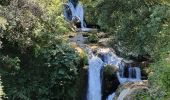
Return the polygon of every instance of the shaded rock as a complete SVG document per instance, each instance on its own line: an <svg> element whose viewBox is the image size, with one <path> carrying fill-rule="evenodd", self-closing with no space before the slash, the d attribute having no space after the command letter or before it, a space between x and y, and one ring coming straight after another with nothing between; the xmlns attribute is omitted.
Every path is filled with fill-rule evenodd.
<svg viewBox="0 0 170 100"><path fill-rule="evenodd" d="M102 92L103 96L102 94L102 100L106 100L107 97L111 94L116 91L117 88L120 84L118 79L116 73L118 70L119 69L115 66L111 65L106 65L103 70L103 75L102 88Z"/></svg>
<svg viewBox="0 0 170 100"><path fill-rule="evenodd" d="M86 96L88 88L88 70L86 66L82 68L82 66L78 71L79 75L78 73L78 78L76 82L77 90L77 95L76 100L87 100L87 96Z"/></svg>

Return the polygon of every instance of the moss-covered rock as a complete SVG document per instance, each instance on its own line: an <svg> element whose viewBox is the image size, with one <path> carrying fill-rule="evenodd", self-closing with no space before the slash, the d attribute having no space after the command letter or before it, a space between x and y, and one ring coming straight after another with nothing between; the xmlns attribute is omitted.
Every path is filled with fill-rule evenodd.
<svg viewBox="0 0 170 100"><path fill-rule="evenodd" d="M107 76L111 75L116 74L116 73L118 70L118 68L116 66L112 65L105 65L104 67L104 71L103 71L105 76L106 74Z"/></svg>

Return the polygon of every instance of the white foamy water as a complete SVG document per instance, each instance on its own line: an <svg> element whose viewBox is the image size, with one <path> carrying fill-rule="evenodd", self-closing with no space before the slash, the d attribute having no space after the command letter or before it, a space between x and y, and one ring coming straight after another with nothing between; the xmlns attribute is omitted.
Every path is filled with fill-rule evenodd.
<svg viewBox="0 0 170 100"><path fill-rule="evenodd" d="M110 94L106 100L113 100L113 98L115 95L115 93L112 93L111 96Z"/></svg>
<svg viewBox="0 0 170 100"><path fill-rule="evenodd" d="M69 2L65 5L69 7L68 9L70 9L72 18L71 17L71 20L75 18L78 18L81 23L81 28L85 28L84 17L84 10L82 5L78 3L76 7L74 7L72 3L70 2L72 1L67 1ZM66 18L66 19L70 20L70 17L69 19L67 14L65 13L67 13L65 10L64 15Z"/></svg>
<svg viewBox="0 0 170 100"><path fill-rule="evenodd" d="M98 57L97 56L93 56L89 61L88 77L88 89L87 100L101 100L101 70L103 65L103 61Z"/></svg>

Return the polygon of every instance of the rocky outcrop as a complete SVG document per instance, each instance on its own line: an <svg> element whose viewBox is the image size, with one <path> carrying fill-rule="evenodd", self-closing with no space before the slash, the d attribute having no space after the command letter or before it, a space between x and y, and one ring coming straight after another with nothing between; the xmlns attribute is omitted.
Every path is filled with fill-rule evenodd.
<svg viewBox="0 0 170 100"><path fill-rule="evenodd" d="M148 91L148 81L144 80L146 81L134 82L128 82L124 84L119 86L119 87L115 93L115 98L114 96L113 100L135 100L135 95L136 95L140 92L144 91Z"/></svg>

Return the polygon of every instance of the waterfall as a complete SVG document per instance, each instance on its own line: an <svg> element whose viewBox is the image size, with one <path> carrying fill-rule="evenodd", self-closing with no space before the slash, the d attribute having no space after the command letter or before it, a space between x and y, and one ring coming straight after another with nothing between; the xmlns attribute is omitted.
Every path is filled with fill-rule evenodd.
<svg viewBox="0 0 170 100"><path fill-rule="evenodd" d="M82 5L78 3L75 7L73 5L71 1L72 0L69 0L67 4L65 4L64 11L64 15L66 20L70 21L75 20L79 20L81 24L81 28L85 28L86 24L85 26L84 19L84 11Z"/></svg>
<svg viewBox="0 0 170 100"><path fill-rule="evenodd" d="M88 75L89 73L88 78L88 89L87 100L101 100L101 70L103 65L103 61L98 57L97 56L93 56L89 61L89 64Z"/></svg>
<svg viewBox="0 0 170 100"><path fill-rule="evenodd" d="M64 15L65 19L71 23L76 23L77 25L77 31L89 32L90 31L97 31L97 29L90 28L86 27L88 26L85 21L84 18L85 20L84 15L84 10L82 5L81 5L78 1L76 6L73 5L73 1L74 3L74 5L76 0L75 1L73 0L67 0L69 1L65 4L64 5Z"/></svg>

